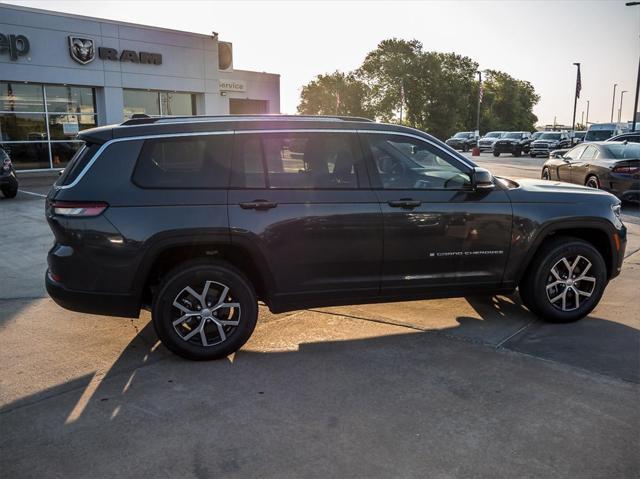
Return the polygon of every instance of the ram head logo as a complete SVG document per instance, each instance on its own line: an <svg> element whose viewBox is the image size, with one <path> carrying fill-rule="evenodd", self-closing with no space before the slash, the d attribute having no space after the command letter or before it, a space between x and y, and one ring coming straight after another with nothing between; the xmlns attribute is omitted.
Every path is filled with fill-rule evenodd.
<svg viewBox="0 0 640 479"><path fill-rule="evenodd" d="M69 36L69 48L71 57L77 62L81 64L87 64L94 60L95 54L94 41L91 39Z"/></svg>

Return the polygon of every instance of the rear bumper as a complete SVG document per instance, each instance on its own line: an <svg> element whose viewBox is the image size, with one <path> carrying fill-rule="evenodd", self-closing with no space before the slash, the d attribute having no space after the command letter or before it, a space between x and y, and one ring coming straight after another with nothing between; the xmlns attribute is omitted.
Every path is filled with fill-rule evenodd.
<svg viewBox="0 0 640 479"><path fill-rule="evenodd" d="M53 280L48 269L45 276L45 283L47 292L52 299L60 306L69 310L84 313L111 316L117 316L133 318L138 318L140 311L140 303L138 298L132 295L95 292L73 290L65 288L62 284Z"/></svg>

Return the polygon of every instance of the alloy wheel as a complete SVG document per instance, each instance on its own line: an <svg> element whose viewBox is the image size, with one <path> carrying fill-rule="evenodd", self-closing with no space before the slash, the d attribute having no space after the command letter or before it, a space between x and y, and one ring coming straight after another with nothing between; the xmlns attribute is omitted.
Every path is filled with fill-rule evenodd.
<svg viewBox="0 0 640 479"><path fill-rule="evenodd" d="M574 257L564 257L557 261L550 270L547 278L546 291L549 302L556 308L562 311L572 311L577 309L592 295L595 290L596 284L596 277L588 275L593 263L580 254Z"/></svg>
<svg viewBox="0 0 640 479"><path fill-rule="evenodd" d="M593 176L592 176L587 180L586 185L587 186L595 189L599 189L599 182L597 178Z"/></svg>
<svg viewBox="0 0 640 479"><path fill-rule="evenodd" d="M241 305L233 297L228 286L215 281L206 281L199 293L190 285L181 290L173 301L172 316L172 323L175 331L181 339L199 346L208 347L217 345L227 340L236 330L241 318Z"/></svg>

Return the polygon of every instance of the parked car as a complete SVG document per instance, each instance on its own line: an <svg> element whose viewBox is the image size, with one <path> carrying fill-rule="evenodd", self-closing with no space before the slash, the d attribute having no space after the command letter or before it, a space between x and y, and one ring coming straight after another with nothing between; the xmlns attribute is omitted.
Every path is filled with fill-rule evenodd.
<svg viewBox="0 0 640 479"><path fill-rule="evenodd" d="M5 198L13 198L17 195L19 184L14 165L13 164L9 156L4 149L0 147L0 164L2 165L0 169L0 190Z"/></svg>
<svg viewBox="0 0 640 479"><path fill-rule="evenodd" d="M456 150L460 150L464 152L468 151L476 145L476 138L474 132L458 132L452 138L447 139L445 143Z"/></svg>
<svg viewBox="0 0 640 479"><path fill-rule="evenodd" d="M502 137L505 132L501 131L494 131L486 133L478 142L480 152L481 151L492 151L494 143L500 138Z"/></svg>
<svg viewBox="0 0 640 479"><path fill-rule="evenodd" d="M238 350L249 339L256 324L259 299L275 312L322 306L513 292L518 287L524 304L544 320L565 322L583 318L597 305L609 280L619 274L626 245L626 229L620 219L619 200L610 194L585 187L532 180L513 181L496 177L434 137L412 128L341 117L161 117L126 121L121 125L84 130L78 136L86 143L48 193L45 214L56 240L48 255L46 290L59 305L73 311L138 318L141 308L150 309L157 336L172 352L193 360L220 358Z"/></svg>
<svg viewBox="0 0 640 479"><path fill-rule="evenodd" d="M531 133L524 131L519 131L515 132L507 132L498 140L493 144L493 154L495 157L499 157L501 153L510 153L514 156L519 157L524 152L525 154L529 152L529 148L531 141Z"/></svg>
<svg viewBox="0 0 640 479"><path fill-rule="evenodd" d="M626 123L603 123L601 124L593 124L589 126L585 135L584 140L586 142L599 141L603 141L626 132L628 128Z"/></svg>
<svg viewBox="0 0 640 479"><path fill-rule="evenodd" d="M573 131L573 132L571 136L572 145L574 146L583 142L586 134L586 131Z"/></svg>
<svg viewBox="0 0 640 479"><path fill-rule="evenodd" d="M550 158L544 165L542 171L542 178L549 180L558 180L587 186L608 191L624 201L640 201L640 144L623 142L593 142L579 145L565 153L561 158Z"/></svg>
<svg viewBox="0 0 640 479"><path fill-rule="evenodd" d="M530 147L530 155L532 158L538 156L548 156L552 150L567 148L571 148L571 140L566 132L558 132L546 131L541 134L537 140L531 142Z"/></svg>
<svg viewBox="0 0 640 479"><path fill-rule="evenodd" d="M607 142L612 141L626 141L634 143L640 143L640 131L632 131L634 132L629 132L618 135L606 140Z"/></svg>

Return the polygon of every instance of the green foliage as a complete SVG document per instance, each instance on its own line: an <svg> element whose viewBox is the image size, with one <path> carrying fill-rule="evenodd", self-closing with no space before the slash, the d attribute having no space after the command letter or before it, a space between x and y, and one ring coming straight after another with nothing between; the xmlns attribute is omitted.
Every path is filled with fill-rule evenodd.
<svg viewBox="0 0 640 479"><path fill-rule="evenodd" d="M356 116L374 119L376 115L373 110L367 106L370 94L366 85L352 74L345 74L337 71L331 74L320 75L302 88L300 104L297 109L300 114L333 115Z"/></svg>
<svg viewBox="0 0 640 479"><path fill-rule="evenodd" d="M333 114L363 116L389 122L399 122L402 110L402 123L424 130L440 138L447 138L457 131L474 130L476 123L478 88L477 72L478 64L470 58L453 53L425 52L421 43L416 40L408 41L394 38L382 41L376 49L367 54L362 64L356 71L346 74L337 71L329 75L320 75L303 87L298 112L306 114ZM530 82L515 79L502 71L486 70L483 80L483 101L481 107L481 130L533 130L537 118L531 111L539 98Z"/></svg>

